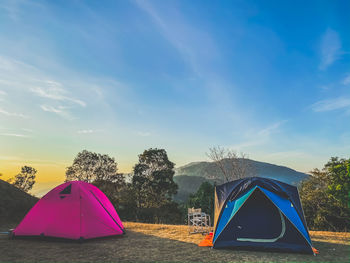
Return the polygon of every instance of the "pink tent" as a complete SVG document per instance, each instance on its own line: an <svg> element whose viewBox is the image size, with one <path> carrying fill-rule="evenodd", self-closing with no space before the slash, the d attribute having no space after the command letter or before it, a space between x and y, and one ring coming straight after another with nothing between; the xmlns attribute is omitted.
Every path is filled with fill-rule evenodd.
<svg viewBox="0 0 350 263"><path fill-rule="evenodd" d="M120 235L124 233L124 227L115 209L109 200L103 192L93 185L85 182L77 181L71 181L58 186L41 198L25 217L13 232L14 236L36 236L55 237L71 239L87 239L115 235Z"/></svg>

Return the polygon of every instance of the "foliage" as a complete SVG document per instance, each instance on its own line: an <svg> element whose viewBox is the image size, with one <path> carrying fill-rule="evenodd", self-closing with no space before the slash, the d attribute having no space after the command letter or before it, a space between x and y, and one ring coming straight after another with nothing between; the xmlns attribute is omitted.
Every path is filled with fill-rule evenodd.
<svg viewBox="0 0 350 263"><path fill-rule="evenodd" d="M78 153L73 162L73 164L66 169L66 181L70 181L74 180L85 181L91 183L95 181L110 181L118 183L122 183L124 179L122 175L117 173L117 164L114 158L111 157L106 154L101 154L84 150Z"/></svg>
<svg viewBox="0 0 350 263"><path fill-rule="evenodd" d="M173 180L174 173L174 164L168 158L166 151L163 149L154 149L150 148L139 155L139 162L134 166L132 182L132 186L134 190L137 211L136 220L140 220L148 222L160 222L170 208L175 214L177 205L172 201L172 197L177 191L178 186L176 184Z"/></svg>
<svg viewBox="0 0 350 263"><path fill-rule="evenodd" d="M190 195L190 196L187 202L187 207L190 208L192 207L197 208L201 208L203 212L204 212L210 215L211 220L213 220L214 210L214 190L215 188L211 183L207 182L203 182L200 186L196 193Z"/></svg>
<svg viewBox="0 0 350 263"><path fill-rule="evenodd" d="M310 179L302 183L301 188L300 195L303 206L304 212L308 225L311 229L320 230L343 231L349 231L349 222L350 214L349 205L350 177L349 160L333 157L324 167L322 170L314 169L311 173L312 175Z"/></svg>
<svg viewBox="0 0 350 263"><path fill-rule="evenodd" d="M76 180L85 181L93 184L102 190L118 210L123 191L122 193L121 189L126 186L125 185L124 175L118 172L116 160L106 154L102 154L86 151L88 150L84 150L78 153L73 162L72 166L68 167L66 171L66 181Z"/></svg>
<svg viewBox="0 0 350 263"><path fill-rule="evenodd" d="M134 167L134 174L132 179L132 183L136 193L136 199L138 207L142 208L159 207L166 204L172 200L172 196L177 193L177 184L173 181L174 171L174 164L168 158L166 151L163 149L154 149L145 150L140 156L139 154L139 162Z"/></svg>
<svg viewBox="0 0 350 263"><path fill-rule="evenodd" d="M183 224L184 220L184 216L182 211L178 204L175 202L168 202L157 208L155 207L151 207L138 209L138 212L136 220L140 222L148 223L167 224Z"/></svg>
<svg viewBox="0 0 350 263"><path fill-rule="evenodd" d="M114 175L113 175L108 178L103 180L99 179L96 180L92 182L92 184L99 188L102 192L104 192L109 199L114 205L116 209L119 209L122 199L123 199L124 189L126 186L126 184L124 180L123 174L118 174L118 173Z"/></svg>
<svg viewBox="0 0 350 263"><path fill-rule="evenodd" d="M35 168L28 166L24 166L21 168L21 172L15 176L15 177L8 180L9 183L22 190L25 192L27 192L32 189L32 188L35 183L35 179L37 171Z"/></svg>
<svg viewBox="0 0 350 263"><path fill-rule="evenodd" d="M136 219L136 213L137 207L135 197L135 191L131 183L126 183L120 190L119 188L120 194L120 196L118 204L114 203L113 203L118 210L118 213L120 217L124 220L131 221L135 221Z"/></svg>

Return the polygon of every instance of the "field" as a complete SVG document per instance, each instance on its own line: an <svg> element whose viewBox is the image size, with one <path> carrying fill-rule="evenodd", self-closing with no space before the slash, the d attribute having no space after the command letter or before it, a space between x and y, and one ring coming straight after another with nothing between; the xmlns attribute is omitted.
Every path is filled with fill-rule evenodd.
<svg viewBox="0 0 350 263"><path fill-rule="evenodd" d="M121 237L114 237L91 240L81 244L74 242L62 240L20 239L10 240L4 235L0 235L0 262L123 262L148 262L152 261L163 262L350 262L350 233L342 233L314 231L310 232L314 246L321 252L317 256L287 253L246 251L242 250L219 250L196 246L204 237L200 234L189 235L186 226L146 224L127 222L125 226L127 230L127 234ZM2 226L0 231L6 230L8 226Z"/></svg>

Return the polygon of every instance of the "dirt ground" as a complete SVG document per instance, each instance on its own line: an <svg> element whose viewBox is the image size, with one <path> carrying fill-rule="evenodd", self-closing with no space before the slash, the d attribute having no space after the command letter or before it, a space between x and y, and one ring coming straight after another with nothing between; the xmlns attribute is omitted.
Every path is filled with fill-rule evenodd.
<svg viewBox="0 0 350 263"><path fill-rule="evenodd" d="M125 226L128 233L123 236L89 240L82 244L65 240L46 240L31 238L9 240L6 235L0 235L0 262L156 262L270 262L350 262L350 233L320 232L310 232L313 244L320 252L318 256L298 254L271 252L262 252L228 249L222 250L201 247L197 245L204 237L200 234L188 234L187 226L159 225L126 222ZM7 230L7 226L0 227L0 232Z"/></svg>

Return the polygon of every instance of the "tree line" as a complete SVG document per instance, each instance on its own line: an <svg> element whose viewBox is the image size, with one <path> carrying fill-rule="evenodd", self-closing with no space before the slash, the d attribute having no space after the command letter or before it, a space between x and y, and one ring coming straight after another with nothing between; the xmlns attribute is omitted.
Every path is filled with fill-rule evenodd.
<svg viewBox="0 0 350 263"><path fill-rule="evenodd" d="M85 150L78 153L73 162L66 170L66 181L78 180L92 183L105 193L117 210L122 220L152 223L184 224L187 214L187 207L201 208L213 218L214 196L214 186L208 182L203 182L195 193L190 195L186 203L178 203L173 201L173 196L177 193L178 187L173 178L175 173L174 168L175 164L168 159L167 152L163 149L152 148L145 151L138 156L138 162L134 165L131 178L127 178L124 174L118 172L118 166L116 160L108 155L96 153ZM324 166L322 170L314 169L309 178L301 183L299 191L308 227L315 230L349 231L350 207L350 159L341 159L333 156ZM217 166L221 171L222 178L216 178L224 182L255 175L254 169L248 165L247 156L219 147L214 147L209 150L208 156ZM28 166L24 166L19 174L8 180L13 185L27 192L34 186L37 170Z"/></svg>

